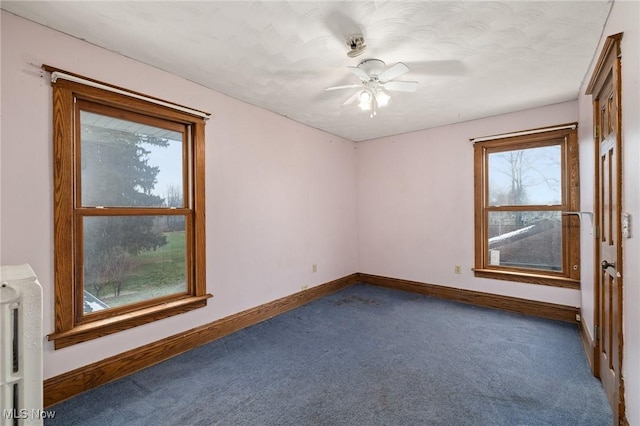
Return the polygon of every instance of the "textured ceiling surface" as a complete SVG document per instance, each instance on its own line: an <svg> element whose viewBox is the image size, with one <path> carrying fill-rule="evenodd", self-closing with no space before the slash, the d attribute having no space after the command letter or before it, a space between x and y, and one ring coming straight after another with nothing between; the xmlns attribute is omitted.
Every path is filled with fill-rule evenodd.
<svg viewBox="0 0 640 426"><path fill-rule="evenodd" d="M576 99L580 85L594 56L611 4L610 0L552 1L520 1L207 1L21 2L1 1L2 9L185 78L235 98L267 109L313 127L356 141L391 135ZM356 104L342 105L357 89L325 91L326 87L355 84L360 81L346 68L368 58L382 59L389 66L403 61L411 70L398 79L419 81L417 92L389 92L392 100L372 118ZM364 35L367 48L360 57L348 58L346 40L355 33Z"/></svg>

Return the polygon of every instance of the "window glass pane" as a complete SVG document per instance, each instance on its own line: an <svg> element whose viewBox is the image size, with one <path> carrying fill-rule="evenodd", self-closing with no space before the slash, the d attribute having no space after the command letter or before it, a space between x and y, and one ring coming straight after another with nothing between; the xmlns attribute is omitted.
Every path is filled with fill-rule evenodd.
<svg viewBox="0 0 640 426"><path fill-rule="evenodd" d="M501 205L559 205L562 201L561 184L562 180L561 167L561 145L553 145L544 147L489 153L488 158L489 180L489 204L494 206Z"/></svg>
<svg viewBox="0 0 640 426"><path fill-rule="evenodd" d="M507 212L502 211L498 212L489 212L488 265L557 271L562 271L562 232L561 213L557 211L541 211Z"/></svg>
<svg viewBox="0 0 640 426"><path fill-rule="evenodd" d="M83 206L140 207L183 206L183 133L86 111L81 111L81 193Z"/></svg>
<svg viewBox="0 0 640 426"><path fill-rule="evenodd" d="M129 216L83 217L83 267L84 289L84 312L87 313L187 291L186 276L186 251L185 220L183 216L161 215L157 216Z"/></svg>

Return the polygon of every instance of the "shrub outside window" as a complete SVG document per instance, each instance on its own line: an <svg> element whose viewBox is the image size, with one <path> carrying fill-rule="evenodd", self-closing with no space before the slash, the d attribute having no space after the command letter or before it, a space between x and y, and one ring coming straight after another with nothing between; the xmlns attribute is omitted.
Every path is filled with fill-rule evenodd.
<svg viewBox="0 0 640 426"><path fill-rule="evenodd" d="M57 79L53 84L54 150L54 242L56 331L49 336L57 349L204 306L207 299L205 278L204 197L204 118L186 112L145 100L75 81Z"/></svg>

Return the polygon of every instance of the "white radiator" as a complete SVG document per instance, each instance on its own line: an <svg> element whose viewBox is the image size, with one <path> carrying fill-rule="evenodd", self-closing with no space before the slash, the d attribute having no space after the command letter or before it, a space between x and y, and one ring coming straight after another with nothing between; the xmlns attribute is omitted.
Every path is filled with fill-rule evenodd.
<svg viewBox="0 0 640 426"><path fill-rule="evenodd" d="M0 403L1 412L0 426L41 425L46 414L43 408L42 314L42 289L34 273L28 264L11 266L2 266L0 272Z"/></svg>

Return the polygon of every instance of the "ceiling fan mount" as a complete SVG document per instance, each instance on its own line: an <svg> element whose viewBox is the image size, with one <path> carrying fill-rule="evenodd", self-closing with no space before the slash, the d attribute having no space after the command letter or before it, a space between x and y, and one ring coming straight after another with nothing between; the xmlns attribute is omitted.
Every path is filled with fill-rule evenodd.
<svg viewBox="0 0 640 426"><path fill-rule="evenodd" d="M352 35L347 41L347 46L351 49L347 53L347 57L353 58L358 56L363 53L366 48L366 44L362 35Z"/></svg>

